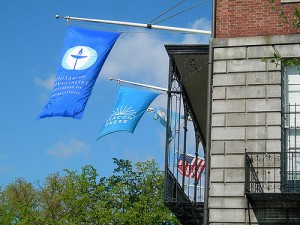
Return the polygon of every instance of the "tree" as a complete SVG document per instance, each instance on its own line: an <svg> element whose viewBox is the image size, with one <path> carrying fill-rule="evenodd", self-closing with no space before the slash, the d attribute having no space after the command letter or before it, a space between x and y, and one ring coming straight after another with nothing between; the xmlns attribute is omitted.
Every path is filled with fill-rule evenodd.
<svg viewBox="0 0 300 225"><path fill-rule="evenodd" d="M16 181L6 187L4 191L1 191L1 206L3 215L1 215L1 219L4 224L17 224L24 225L33 224L31 225L38 224L42 224L39 216L38 199L37 193L32 184L21 178L17 178Z"/></svg>
<svg viewBox="0 0 300 225"><path fill-rule="evenodd" d="M12 220L13 222L14 217L13 213L9 206L7 197L2 190L2 186L0 189L0 224L10 224Z"/></svg>
<svg viewBox="0 0 300 225"><path fill-rule="evenodd" d="M58 173L47 176L43 183L38 183L35 188L31 183L19 178L4 189L0 189L0 224L6 225L15 224L24 224L28 225L35 224L51 225L70 224L74 225L78 224L83 225L100 224L165 224L165 221L174 225L180 224L163 203L163 173L154 160L144 162L140 162L134 165L129 160L117 159L113 159L116 166L111 177L100 177L93 166L84 166L80 174L75 171L64 170L64 176Z"/></svg>
<svg viewBox="0 0 300 225"><path fill-rule="evenodd" d="M61 194L61 198L64 206L65 217L70 224L90 224L93 220L93 211L98 200L97 196L98 192L97 185L97 175L96 169L91 166L86 166L82 168L82 173L77 175L75 171L64 170L67 172L66 178L67 178L63 184L63 190Z"/></svg>
<svg viewBox="0 0 300 225"><path fill-rule="evenodd" d="M46 224L63 224L65 219L66 211L66 205L62 200L62 196L64 195L66 183L67 183L67 177L62 177L58 174L53 174L46 177L43 187L39 182L37 191L39 196L39 202L42 220Z"/></svg>
<svg viewBox="0 0 300 225"><path fill-rule="evenodd" d="M114 218L111 218L112 224L161 224L166 220L173 224L180 224L177 220L166 207L163 202L163 172L158 167L154 160L145 162L136 163L136 171L133 171L131 163L127 160L122 160L114 159L114 160L118 167L113 172L119 175L112 176L106 180L106 186L112 195L112 208L108 211L112 212Z"/></svg>

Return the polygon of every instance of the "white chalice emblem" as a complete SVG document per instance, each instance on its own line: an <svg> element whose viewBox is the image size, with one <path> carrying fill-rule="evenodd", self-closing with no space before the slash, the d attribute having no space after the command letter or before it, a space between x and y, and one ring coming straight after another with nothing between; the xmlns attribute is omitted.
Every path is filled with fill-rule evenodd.
<svg viewBox="0 0 300 225"><path fill-rule="evenodd" d="M88 68L94 64L97 58L97 52L93 49L87 46L75 46L75 47L68 49L64 55L64 56L62 60L62 67L67 70L83 70Z"/></svg>

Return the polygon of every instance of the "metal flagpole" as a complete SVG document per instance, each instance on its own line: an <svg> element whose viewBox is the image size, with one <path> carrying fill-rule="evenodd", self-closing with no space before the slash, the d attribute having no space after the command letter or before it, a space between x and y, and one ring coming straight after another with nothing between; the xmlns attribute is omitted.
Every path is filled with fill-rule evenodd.
<svg viewBox="0 0 300 225"><path fill-rule="evenodd" d="M119 83L126 83L134 85L148 88L157 90L161 91L168 92L168 89L160 87L148 85L140 83L133 82L119 79L109 78L112 82L113 80L118 82Z"/></svg>
<svg viewBox="0 0 300 225"><path fill-rule="evenodd" d="M211 31L201 30L184 28L176 27L164 26L148 24L136 23L119 21L105 20L94 19L84 18L74 17L66 16L62 16L56 15L55 17L58 19L63 18L67 20L73 20L89 22L100 23L111 24L136 27L151 29L155 29L173 31L187 33L200 34L204 34L211 35Z"/></svg>

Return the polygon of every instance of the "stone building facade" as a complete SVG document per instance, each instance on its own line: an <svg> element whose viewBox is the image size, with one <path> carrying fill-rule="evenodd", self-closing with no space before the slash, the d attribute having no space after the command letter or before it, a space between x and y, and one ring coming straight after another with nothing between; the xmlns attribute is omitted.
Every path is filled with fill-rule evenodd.
<svg viewBox="0 0 300 225"><path fill-rule="evenodd" d="M214 225L220 225L269 224L261 220L252 203L245 194L245 156L245 152L270 153L282 152L284 138L282 134L283 119L282 121L283 99L284 66L279 62L273 62L274 53L284 58L300 57L300 41L299 28L293 28L289 24L283 23L277 12L273 9L268 0L215 0L215 16L214 37L212 42L213 48L213 64L212 81L211 112L210 161L209 168L208 215L207 224ZM285 10L286 16L289 20L293 17L293 10L296 6L300 10L300 1L278 1L274 3L276 8ZM268 176L272 171L262 169L262 173L257 176ZM280 175L272 180L280 183L282 178ZM272 216L267 216L271 222ZM286 221L282 219L273 221ZM269 204L266 208L272 208ZM269 191L264 189L264 193Z"/></svg>

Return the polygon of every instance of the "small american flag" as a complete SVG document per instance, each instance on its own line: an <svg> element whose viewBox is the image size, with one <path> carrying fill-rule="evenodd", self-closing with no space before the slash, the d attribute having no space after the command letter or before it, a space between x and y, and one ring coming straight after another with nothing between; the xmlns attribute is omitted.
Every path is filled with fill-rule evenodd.
<svg viewBox="0 0 300 225"><path fill-rule="evenodd" d="M182 153L180 153L178 161L178 169L181 175L184 175L182 176L193 178L197 175L197 182L199 182L201 177L201 175L205 167L205 162L203 158L197 157L187 154L185 156L185 161L184 158L184 154Z"/></svg>

